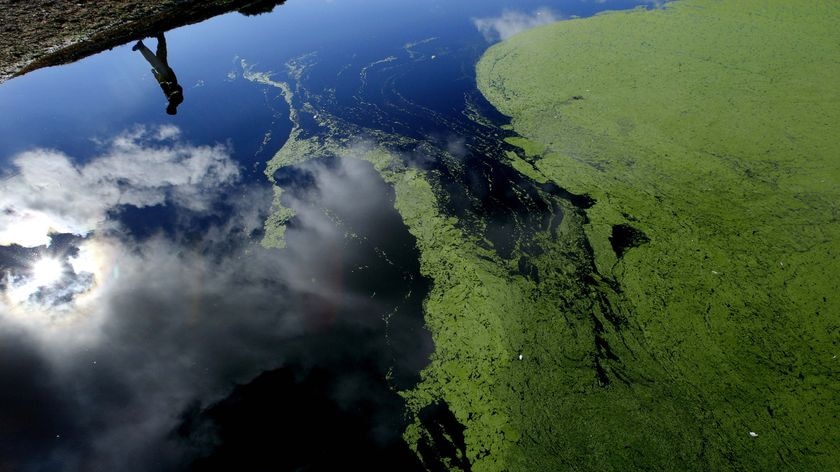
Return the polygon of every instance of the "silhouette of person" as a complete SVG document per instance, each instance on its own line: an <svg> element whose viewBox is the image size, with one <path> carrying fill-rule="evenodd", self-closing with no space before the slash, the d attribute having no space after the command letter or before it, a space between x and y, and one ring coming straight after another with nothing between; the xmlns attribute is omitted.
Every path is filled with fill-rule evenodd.
<svg viewBox="0 0 840 472"><path fill-rule="evenodd" d="M161 88L168 101L166 112L171 115L177 114L177 108L183 101L183 88L178 84L176 76L172 68L168 66L167 57L166 41L163 33L156 35L157 43L156 53L153 54L151 50L143 44L142 40L138 41L136 45L132 48L133 52L139 50L152 67L152 71Z"/></svg>

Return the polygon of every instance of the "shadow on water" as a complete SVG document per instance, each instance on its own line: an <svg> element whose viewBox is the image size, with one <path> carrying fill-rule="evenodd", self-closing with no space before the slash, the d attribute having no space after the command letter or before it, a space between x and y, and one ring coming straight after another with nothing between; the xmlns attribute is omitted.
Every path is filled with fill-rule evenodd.
<svg viewBox="0 0 840 472"><path fill-rule="evenodd" d="M307 333L284 343L283 351L290 353L282 368L266 372L249 383L236 387L228 397L204 409L197 405L185 413L174 437L198 452L190 467L196 471L247 470L423 470L419 461L401 437L409 421L405 416L405 402L396 391L415 386L432 350L431 338L423 323L422 305L431 283L420 274L416 242L393 207L394 193L367 163L346 159L322 159L282 170L276 177L284 190L284 203L297 212L286 233L289 258L315 250L328 262L320 267L303 267L298 275L302 285L311 282L311 288L294 291L292 305L305 313ZM335 230L317 238L305 228L334 226Z"/></svg>
<svg viewBox="0 0 840 472"><path fill-rule="evenodd" d="M401 416L403 406L400 397L384 388L376 389L376 385L382 385L381 374L374 365L365 365L357 358L345 357L326 364L308 368L300 364L265 373L247 385L236 388L229 397L186 421L180 432L192 435L193 440L200 439L209 426L217 443L212 445L209 453L192 463L191 471L267 470L422 470L414 455L403 442L400 434L404 426ZM354 390L359 388L371 389L365 396ZM345 333L350 337L359 333Z"/></svg>
<svg viewBox="0 0 840 472"><path fill-rule="evenodd" d="M446 403L439 402L423 408L418 414L420 421L427 433L417 444L418 454L427 470L431 472L448 472L453 470L468 472L472 470L467 455L464 433L464 426L460 424Z"/></svg>

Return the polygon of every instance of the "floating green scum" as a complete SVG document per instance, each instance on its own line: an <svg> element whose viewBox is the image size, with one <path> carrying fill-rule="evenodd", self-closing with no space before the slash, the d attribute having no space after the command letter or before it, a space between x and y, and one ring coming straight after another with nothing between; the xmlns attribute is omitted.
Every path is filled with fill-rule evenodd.
<svg viewBox="0 0 840 472"><path fill-rule="evenodd" d="M681 429L688 434L664 439L668 417L632 409L621 413L627 418L641 415L641 430L619 423L610 426L612 449L596 460L587 436L604 432L600 426L580 429L578 439L564 444L568 457L590 458L598 471L631 465L648 470L832 470L840 467L838 440L840 349L840 86L840 2L684 0L658 10L607 13L590 19L566 21L526 32L491 48L477 65L479 88L511 121L528 159L515 163L522 172L596 198L586 229L600 272L619 283L628 318L627 332L640 341L661 372L645 376L648 367L628 358L640 374L627 388L632 398L640 385L662 385L686 395L673 406L691 416ZM648 242L618 257L611 244L629 226ZM662 440L678 454L649 462L625 451L654 448ZM593 469L582 463L569 463L570 468Z"/></svg>
<svg viewBox="0 0 840 472"><path fill-rule="evenodd" d="M541 225L519 218L516 244L510 254L500 254L480 233L483 215L470 215L471 225L446 211L439 172L408 166L399 151L407 147L458 166L446 150L381 131L355 128L329 113L295 87L249 71L250 80L279 87L289 102L294 130L266 169L270 180L278 169L316 156L367 160L394 189L394 205L418 243L422 274L434 282L423 308L436 348L418 386L403 392L412 419L404 437L422 459L424 450L450 451L439 459L447 468L480 471L637 470L831 470L840 467L837 436L840 392L840 150L840 4L833 2L683 0L660 9L609 13L586 19L565 21L528 31L490 48L477 66L478 87L497 108L512 118L509 143L520 150L497 156L497 165L511 166L540 190L552 185L569 192L539 193L556 214ZM285 224L294 214L282 205L282 189L276 188L274 214L266 221L265 245L282 248ZM425 422L424 412L444 403L462 429ZM299 127L298 112L317 119L319 132L306 132ZM582 205L568 193L593 197L594 205Z"/></svg>

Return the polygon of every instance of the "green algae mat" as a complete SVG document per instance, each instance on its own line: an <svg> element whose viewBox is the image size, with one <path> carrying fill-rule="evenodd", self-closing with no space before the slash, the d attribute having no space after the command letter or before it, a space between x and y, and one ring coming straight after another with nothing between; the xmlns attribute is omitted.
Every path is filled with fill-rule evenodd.
<svg viewBox="0 0 840 472"><path fill-rule="evenodd" d="M585 230L599 274L614 281L626 319L619 336L629 345L620 361L625 378L599 390L582 388L543 402L546 423L537 437L519 437L516 448L547 446L554 458L534 463L572 470L840 470L840 216L840 2L684 0L657 10L607 13L589 19L565 21L525 32L489 49L477 66L479 88L511 121L521 153L510 156L513 167L539 181L550 181L572 192L591 195L598 203L586 210ZM560 373L553 381L566 382Z"/></svg>
<svg viewBox="0 0 840 472"><path fill-rule="evenodd" d="M840 4L826 2L737 1L685 0L657 10L609 13L583 20L570 20L525 32L489 49L477 66L478 87L498 109L512 118L510 130L488 129L488 165L506 168L523 203L510 226L511 246L503 251L487 237L493 219L474 208L458 214L449 211L446 177L466 172L451 150L423 140L354 125L331 114L325 98L297 83L279 82L242 64L249 80L277 87L289 103L294 130L265 170L269 180L282 168L320 157L364 160L394 189L393 202L420 250L421 273L433 283L424 303L424 316L436 349L416 386L399 392L408 405L405 439L431 470L517 471L736 470L839 470L840 275L840 125ZM294 218L278 185L263 245L283 248L285 225ZM409 157L421 155L439 164L430 169L413 166ZM318 124L314 132L299 125L303 115ZM507 143L491 144L496 135L507 136Z"/></svg>

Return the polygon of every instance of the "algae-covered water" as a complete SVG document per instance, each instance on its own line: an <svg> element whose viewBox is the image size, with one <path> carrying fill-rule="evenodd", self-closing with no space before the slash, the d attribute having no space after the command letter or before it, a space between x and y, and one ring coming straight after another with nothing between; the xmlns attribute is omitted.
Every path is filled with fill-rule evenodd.
<svg viewBox="0 0 840 472"><path fill-rule="evenodd" d="M488 471L623 470L831 470L838 467L837 375L840 170L837 159L838 91L836 5L820 1L806 9L777 2L676 1L429 2L293 0L259 16L227 15L165 33L166 63L182 89L182 103L156 81L151 62L129 44L65 67L41 70L0 85L0 131L0 264L4 273L0 288L0 470L465 470ZM154 55L160 38L143 40Z"/></svg>

